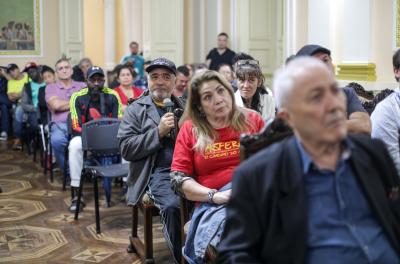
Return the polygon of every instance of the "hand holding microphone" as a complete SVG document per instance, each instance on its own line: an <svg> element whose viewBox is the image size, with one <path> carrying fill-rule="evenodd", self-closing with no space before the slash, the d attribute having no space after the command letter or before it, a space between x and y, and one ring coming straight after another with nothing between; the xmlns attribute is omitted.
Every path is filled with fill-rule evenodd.
<svg viewBox="0 0 400 264"><path fill-rule="evenodd" d="M160 124L159 122L158 129L160 138L162 138L168 135L174 127L175 125L173 110L174 106L173 102L168 98L167 98L163 100L164 106L167 110L167 113L161 117Z"/></svg>

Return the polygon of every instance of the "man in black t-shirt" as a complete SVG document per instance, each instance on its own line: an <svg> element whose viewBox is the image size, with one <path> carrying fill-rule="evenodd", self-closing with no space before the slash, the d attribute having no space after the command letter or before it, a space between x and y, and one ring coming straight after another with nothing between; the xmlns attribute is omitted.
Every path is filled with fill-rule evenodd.
<svg viewBox="0 0 400 264"><path fill-rule="evenodd" d="M218 35L218 46L217 48L213 48L208 54L206 58L206 63L209 69L212 70L217 70L218 66L223 63L231 65L232 64L232 60L235 55L235 52L231 50L227 47L228 41L229 36L225 33L223 32Z"/></svg>

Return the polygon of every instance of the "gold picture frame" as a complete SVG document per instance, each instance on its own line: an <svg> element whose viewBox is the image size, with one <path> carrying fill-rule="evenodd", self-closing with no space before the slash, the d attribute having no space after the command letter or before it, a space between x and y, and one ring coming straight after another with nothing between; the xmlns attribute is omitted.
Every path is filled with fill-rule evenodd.
<svg viewBox="0 0 400 264"><path fill-rule="evenodd" d="M0 0L0 57L42 56L42 17L41 12L42 4L42 0Z"/></svg>

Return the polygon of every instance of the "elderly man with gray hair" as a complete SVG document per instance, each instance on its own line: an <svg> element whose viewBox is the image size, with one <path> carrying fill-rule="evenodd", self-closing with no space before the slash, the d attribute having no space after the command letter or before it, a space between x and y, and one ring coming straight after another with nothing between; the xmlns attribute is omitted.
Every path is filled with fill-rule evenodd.
<svg viewBox="0 0 400 264"><path fill-rule="evenodd" d="M309 57L295 59L276 73L274 81L274 92L279 106L278 117L284 119L294 132L294 136L289 137L262 150L239 166L233 177L232 196L227 208L227 220L219 251L219 263L400 263L400 214L399 181L395 167L383 143L363 135L348 135L346 123L346 102L344 93L337 85L332 71L318 59Z"/></svg>

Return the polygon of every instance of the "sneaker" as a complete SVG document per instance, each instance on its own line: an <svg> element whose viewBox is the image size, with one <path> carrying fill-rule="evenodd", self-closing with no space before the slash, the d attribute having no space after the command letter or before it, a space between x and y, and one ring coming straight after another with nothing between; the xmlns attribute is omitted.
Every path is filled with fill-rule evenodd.
<svg viewBox="0 0 400 264"><path fill-rule="evenodd" d="M20 139L15 139L12 147L13 150L22 150L22 144Z"/></svg>
<svg viewBox="0 0 400 264"><path fill-rule="evenodd" d="M6 141L8 138L7 132L3 131L2 131L0 135L0 141Z"/></svg>
<svg viewBox="0 0 400 264"><path fill-rule="evenodd" d="M77 197L74 197L71 202L71 204L69 208L69 211L73 213L75 213L77 206ZM83 200L83 197L81 197L80 208L79 207L79 212L82 212L84 207L85 207L85 204Z"/></svg>

